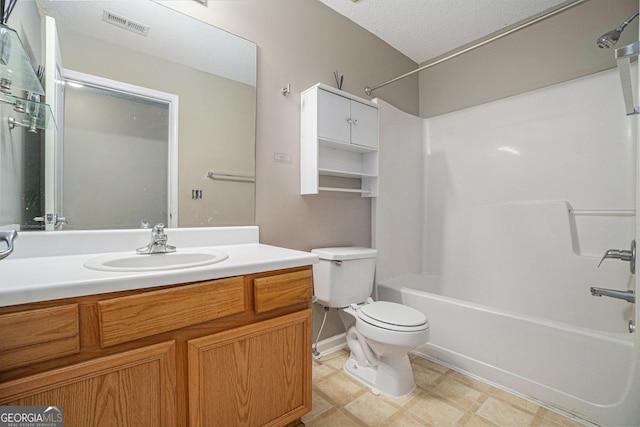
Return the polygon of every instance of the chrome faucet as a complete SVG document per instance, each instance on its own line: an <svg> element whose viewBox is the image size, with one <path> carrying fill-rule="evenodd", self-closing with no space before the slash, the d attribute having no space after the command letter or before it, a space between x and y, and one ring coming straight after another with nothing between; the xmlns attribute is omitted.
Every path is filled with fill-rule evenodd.
<svg viewBox="0 0 640 427"><path fill-rule="evenodd" d="M635 303L635 293L633 290L623 291L603 288L591 287L590 289L591 295L596 296L604 296L619 299L625 300L630 303Z"/></svg>
<svg viewBox="0 0 640 427"><path fill-rule="evenodd" d="M151 240L149 244L136 250L137 254L152 254L167 253L176 252L176 246L167 245L167 236L164 232L164 224L159 223L154 226L152 230L152 236Z"/></svg>
<svg viewBox="0 0 640 427"><path fill-rule="evenodd" d="M631 246L630 250L625 250L613 249L607 250L598 264L598 269L602 263L606 259L621 259L619 260L630 262L630 272L635 275L636 253L636 244L635 240L632 240Z"/></svg>
<svg viewBox="0 0 640 427"><path fill-rule="evenodd" d="M7 230L5 231L0 231L0 241L4 241L7 245L7 249L0 251L0 260L4 259L12 253L14 248L14 241L18 238L18 234L16 230Z"/></svg>

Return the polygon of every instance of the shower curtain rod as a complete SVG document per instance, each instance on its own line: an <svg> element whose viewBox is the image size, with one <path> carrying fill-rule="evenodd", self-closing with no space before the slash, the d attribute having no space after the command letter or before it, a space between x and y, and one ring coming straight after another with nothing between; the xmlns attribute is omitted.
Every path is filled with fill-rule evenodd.
<svg viewBox="0 0 640 427"><path fill-rule="evenodd" d="M433 62L424 65L414 70L375 86L371 87L367 86L364 90L369 97L372 92L380 88L409 76L463 54L489 43L539 22L573 7L588 0L575 0L571 2L542 14L530 20L517 25L511 28L472 45L450 54Z"/></svg>

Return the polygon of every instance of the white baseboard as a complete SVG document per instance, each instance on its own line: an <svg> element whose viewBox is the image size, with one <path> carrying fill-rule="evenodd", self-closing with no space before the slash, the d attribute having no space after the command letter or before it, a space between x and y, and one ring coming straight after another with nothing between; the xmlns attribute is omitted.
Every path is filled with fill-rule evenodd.
<svg viewBox="0 0 640 427"><path fill-rule="evenodd" d="M319 355L312 356L317 359L335 352L347 347L346 338L346 333L343 333L327 338L318 342L317 349Z"/></svg>

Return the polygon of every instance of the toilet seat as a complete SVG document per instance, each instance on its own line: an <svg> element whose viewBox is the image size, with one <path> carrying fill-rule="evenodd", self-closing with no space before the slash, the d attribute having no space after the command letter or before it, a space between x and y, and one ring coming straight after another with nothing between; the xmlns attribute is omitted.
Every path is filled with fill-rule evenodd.
<svg viewBox="0 0 640 427"><path fill-rule="evenodd" d="M413 308L401 304L383 301L374 302L370 300L366 303L349 309L356 319L356 329L367 341L377 354L382 354L393 357L401 356L417 346L427 342L430 334L428 322L424 314Z"/></svg>
<svg viewBox="0 0 640 427"><path fill-rule="evenodd" d="M428 328L428 322L425 315L417 309L396 303L384 301L377 301L361 306L357 311L358 319L371 325L380 328L393 331L404 332L415 332L424 330Z"/></svg>

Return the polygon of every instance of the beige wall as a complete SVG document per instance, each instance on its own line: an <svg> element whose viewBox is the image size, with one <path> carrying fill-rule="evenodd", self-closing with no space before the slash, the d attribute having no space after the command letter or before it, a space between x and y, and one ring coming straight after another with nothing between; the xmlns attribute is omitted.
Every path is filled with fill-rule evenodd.
<svg viewBox="0 0 640 427"><path fill-rule="evenodd" d="M250 1L209 1L206 8L194 2L174 1L161 2L254 42L258 45L258 89L256 155L256 223L260 228L260 242L304 250L331 245L371 245L371 200L353 194L325 193L302 197L299 190L300 92L319 82L334 86L333 71L344 74L344 90L365 98L364 87L416 68L416 64L377 38L316 0L254 0ZM397 107L418 114L417 78L409 79L378 95L386 94ZM274 162L274 153L283 153L291 157L291 163ZM286 97L281 94L281 88L291 83L291 94Z"/></svg>
<svg viewBox="0 0 640 427"><path fill-rule="evenodd" d="M255 100L256 96L254 87L131 50L90 37L58 29L64 67L73 70L169 93L179 95L178 196L178 220L181 227L240 225L254 225L254 196L252 183L215 182L206 177L208 171L219 170L252 176L254 168ZM191 200L192 189L203 191L203 199ZM91 55L96 51L100 51L102 55Z"/></svg>
<svg viewBox="0 0 640 427"><path fill-rule="evenodd" d="M599 49L596 45L596 38L608 31L614 29L638 9L638 0L590 0L555 16L429 69L420 72L420 116L430 117L529 91L615 67L614 49ZM624 30L616 48L638 40L638 18Z"/></svg>

